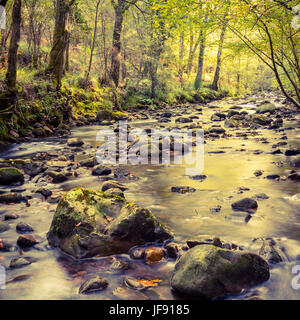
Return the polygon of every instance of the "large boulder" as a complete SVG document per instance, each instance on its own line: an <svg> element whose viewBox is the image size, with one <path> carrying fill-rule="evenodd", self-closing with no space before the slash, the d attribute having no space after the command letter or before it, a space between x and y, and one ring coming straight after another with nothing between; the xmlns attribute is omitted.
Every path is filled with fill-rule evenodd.
<svg viewBox="0 0 300 320"><path fill-rule="evenodd" d="M262 106L258 107L256 112L259 114L264 114L270 112L270 113L274 113L276 111L277 107L277 106L271 103L268 103L264 104Z"/></svg>
<svg viewBox="0 0 300 320"><path fill-rule="evenodd" d="M171 286L176 292L185 296L202 298L207 299L212 299L225 296L229 294L234 295L238 294L243 290L259 284L269 279L270 276L268 263L264 259L257 255L251 253L230 251L211 245L200 245L191 249L180 258L176 264L171 280Z"/></svg>
<svg viewBox="0 0 300 320"><path fill-rule="evenodd" d="M13 167L3 167L5 168L0 168L0 184L3 185L9 185L16 182L23 182L24 180L24 173L18 169Z"/></svg>
<svg viewBox="0 0 300 320"><path fill-rule="evenodd" d="M122 197L100 191L76 188L65 195L59 202L49 231L47 237L50 245L58 248L77 259L89 258L95 256L109 256L109 255L126 253L133 247L139 245L143 245L149 242L162 242L172 237L165 227L160 224L156 218L149 210L139 207L132 202L128 202Z"/></svg>

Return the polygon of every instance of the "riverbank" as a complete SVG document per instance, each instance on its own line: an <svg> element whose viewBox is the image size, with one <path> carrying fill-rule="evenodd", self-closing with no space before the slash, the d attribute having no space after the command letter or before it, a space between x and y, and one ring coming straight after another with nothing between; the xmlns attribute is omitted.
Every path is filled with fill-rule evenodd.
<svg viewBox="0 0 300 320"><path fill-rule="evenodd" d="M234 297L236 299L253 299L299 298L299 294L291 288L291 267L297 263L299 253L299 219L297 214L299 197L299 113L286 103L282 97L267 95L237 100L218 101L206 104L183 105L169 108L149 110L134 114L132 120L128 122L131 128L184 128L188 129L202 128L205 132L205 167L200 180L185 174L186 165L108 166L107 170L101 171L94 158L99 144L95 138L98 131L108 128L116 129L117 124L109 123L102 125L73 127L70 136L78 141L77 145L70 145L69 136L36 139L17 145L13 144L1 154L1 167L15 166L24 172L24 179L12 185L1 187L1 217L6 229L0 234L5 250L1 250L1 264L7 268L7 289L0 293L2 299L18 298L45 299L180 299L171 286L171 279L177 259L193 248L212 244L234 253L249 252L262 256L268 263L270 270L270 279ZM139 245L136 250L107 257L94 257L88 260L76 261L62 251L50 247L46 238L60 197L76 187L100 190L107 181L114 181L125 187L124 194L126 201L148 209L174 234L173 244L168 243ZM87 296L79 293L83 283L98 276L106 278L108 285L98 280L97 284L106 287L103 291ZM18 238L30 234L37 242L29 248L21 248ZM26 257L24 264L19 268L10 267L12 260ZM172 187L188 187L196 192L172 192ZM245 202L233 205L244 198L253 199L249 207ZM275 250L280 258L273 260Z"/></svg>

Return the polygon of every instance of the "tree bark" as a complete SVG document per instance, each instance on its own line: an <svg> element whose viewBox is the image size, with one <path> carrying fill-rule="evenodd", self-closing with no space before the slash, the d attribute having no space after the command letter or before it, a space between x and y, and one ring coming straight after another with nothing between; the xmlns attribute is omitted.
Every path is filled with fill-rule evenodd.
<svg viewBox="0 0 300 320"><path fill-rule="evenodd" d="M122 5L121 4L123 1L118 0L118 5L114 5L115 17L115 22L113 36L113 41L111 57L111 77L116 87L120 86L119 85L120 69L120 65L121 43L121 36L123 25L124 10Z"/></svg>
<svg viewBox="0 0 300 320"><path fill-rule="evenodd" d="M9 91L15 91L16 87L17 77L17 55L19 44L20 38L21 16L21 0L15 0L13 8L12 17L12 31L8 55L8 64L6 76L6 80L7 86Z"/></svg>
<svg viewBox="0 0 300 320"><path fill-rule="evenodd" d="M213 81L212 85L212 89L216 91L218 91L219 87L219 81L220 77L221 65L222 54L225 37L226 30L227 26L225 22L224 23L221 32L221 34L218 48L217 59L217 63ZM226 12L224 19L225 21L226 19L227 13Z"/></svg>
<svg viewBox="0 0 300 320"><path fill-rule="evenodd" d="M181 87L182 88L184 88L184 77L183 79L185 67L184 64L184 35L183 31L180 35L180 42L179 59L179 70L178 75L179 73L179 79Z"/></svg>
<svg viewBox="0 0 300 320"><path fill-rule="evenodd" d="M119 85L120 73L121 65L121 35L123 27L124 14L128 10L130 6L136 4L137 0L128 1L126 0L111 0L115 13L115 22L113 35L113 39L111 57L111 67L110 74L113 81L116 87L120 86Z"/></svg>
<svg viewBox="0 0 300 320"><path fill-rule="evenodd" d="M198 64L197 75L195 81L194 88L197 90L201 88L202 86L202 77L203 73L204 57L206 41L206 38L204 34L203 30L201 30L201 35L200 46Z"/></svg>
<svg viewBox="0 0 300 320"><path fill-rule="evenodd" d="M64 57L67 41L67 31L66 29L68 20L69 12L71 7L75 1L73 0L69 2L66 0L56 0L56 8L55 25L53 39L53 45L50 54L50 59L48 67L47 72L54 75L56 83L57 90L60 90L63 72L64 64Z"/></svg>
<svg viewBox="0 0 300 320"><path fill-rule="evenodd" d="M91 70L93 58L94 50L96 41L97 33L98 19L98 15L99 7L101 0L98 0L96 5L96 9L94 25L94 29L93 42L92 42L90 58L89 65L86 76L85 82L85 86L87 86Z"/></svg>

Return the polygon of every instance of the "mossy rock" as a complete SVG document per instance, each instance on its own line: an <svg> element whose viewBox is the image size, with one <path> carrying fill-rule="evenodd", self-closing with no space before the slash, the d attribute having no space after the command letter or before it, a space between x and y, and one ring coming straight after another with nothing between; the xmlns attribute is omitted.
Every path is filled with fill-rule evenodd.
<svg viewBox="0 0 300 320"><path fill-rule="evenodd" d="M76 188L65 195L59 202L49 231L47 237L50 245L58 248L77 259L89 258L95 256L109 256L109 255L126 253L133 247L137 245L143 245L149 242L162 242L172 237L165 227L161 225L153 214L148 210L137 206L133 203L127 202L124 197L108 194L101 191L78 188Z"/></svg>
<svg viewBox="0 0 300 320"><path fill-rule="evenodd" d="M266 103L268 104L265 104L257 108L256 113L260 114L264 114L270 112L268 113L273 113L277 110L277 106L271 103Z"/></svg>
<svg viewBox="0 0 300 320"><path fill-rule="evenodd" d="M20 170L16 168L12 167L3 167L5 168L0 168L0 184L5 185L9 185L16 182L24 182L24 173Z"/></svg>
<svg viewBox="0 0 300 320"><path fill-rule="evenodd" d="M188 297L197 297L207 299L211 299L225 296L229 294L233 295L237 295L243 290L254 286L268 280L270 276L268 263L264 259L257 255L251 253L241 252L236 252L219 248L211 245L200 245L191 249L180 258L176 264L171 280L171 286L178 293Z"/></svg>
<svg viewBox="0 0 300 320"><path fill-rule="evenodd" d="M110 110L102 110L98 112L96 118L97 121L110 121L114 119L114 115L112 111Z"/></svg>
<svg viewBox="0 0 300 320"><path fill-rule="evenodd" d="M264 126L269 125L272 121L273 120L261 114L255 114L253 115L252 116L252 122L256 124Z"/></svg>
<svg viewBox="0 0 300 320"><path fill-rule="evenodd" d="M45 171L48 168L41 162L37 161L33 161L30 159L16 159L12 160L5 160L0 162L0 168L3 167L11 167L16 168L20 170L26 174L31 176L32 177L37 175Z"/></svg>

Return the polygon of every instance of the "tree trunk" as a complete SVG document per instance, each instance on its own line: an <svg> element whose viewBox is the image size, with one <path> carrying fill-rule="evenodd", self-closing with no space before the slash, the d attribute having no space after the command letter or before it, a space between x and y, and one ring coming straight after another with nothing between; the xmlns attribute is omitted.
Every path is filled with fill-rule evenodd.
<svg viewBox="0 0 300 320"><path fill-rule="evenodd" d="M182 88L184 88L184 78L183 80L185 66L184 65L184 35L183 31L180 35L180 42L179 59L179 70L178 75L179 73L179 79L181 87Z"/></svg>
<svg viewBox="0 0 300 320"><path fill-rule="evenodd" d="M197 50L200 43L201 37L201 32L199 36L194 45L194 36L195 35L191 34L190 39L190 50L189 55L187 68L187 72L188 76L191 74L193 63L195 56L195 54ZM191 31L192 33L192 30Z"/></svg>
<svg viewBox="0 0 300 320"><path fill-rule="evenodd" d="M221 67L221 61L223 48L225 37L226 30L227 26L226 23L224 23L222 29L219 43L217 57L217 63L213 81L212 85L212 89L216 91L218 91L219 87L219 82Z"/></svg>
<svg viewBox="0 0 300 320"><path fill-rule="evenodd" d="M116 87L120 86L119 85L120 69L120 64L121 42L121 36L123 25L124 10L122 10L122 8L119 4L114 6L115 14L115 23L113 35L113 41L111 57L111 77Z"/></svg>
<svg viewBox="0 0 300 320"><path fill-rule="evenodd" d="M66 30L70 7L75 1L71 1L69 4L67 0L56 0L56 8L55 25L53 39L53 45L50 54L50 61L47 70L47 72L54 75L56 83L57 90L60 90L64 64L64 57L67 41L67 30Z"/></svg>
<svg viewBox="0 0 300 320"><path fill-rule="evenodd" d="M65 64L64 71L67 72L68 72L70 67L69 58L70 54L69 56L70 46L70 32L67 32L66 39L66 45L65 60Z"/></svg>
<svg viewBox="0 0 300 320"><path fill-rule="evenodd" d="M19 45L20 37L21 15L21 0L15 0L12 15L12 31L8 55L8 65L7 69L6 80L7 86L9 91L15 91L16 87L17 75L17 54Z"/></svg>
<svg viewBox="0 0 300 320"><path fill-rule="evenodd" d="M201 88L202 86L202 81L203 69L204 61L205 43L206 39L203 30L201 30L201 34L200 47L198 63L197 75L195 81L194 88L197 90Z"/></svg>
<svg viewBox="0 0 300 320"><path fill-rule="evenodd" d="M86 76L85 82L85 86L87 86L91 70L93 58L94 50L96 41L97 33L98 19L98 15L99 7L101 0L98 0L97 4L96 5L96 11L94 25L94 29L93 42L92 42L90 58L89 65Z"/></svg>

